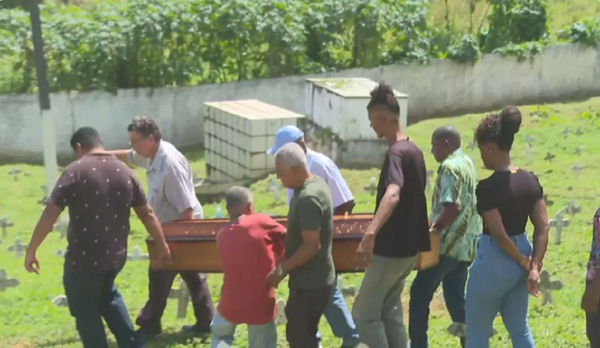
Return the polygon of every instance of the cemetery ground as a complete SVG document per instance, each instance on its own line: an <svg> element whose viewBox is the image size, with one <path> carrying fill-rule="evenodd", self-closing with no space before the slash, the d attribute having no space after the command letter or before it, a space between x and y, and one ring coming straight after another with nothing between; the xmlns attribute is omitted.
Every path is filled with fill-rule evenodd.
<svg viewBox="0 0 600 348"><path fill-rule="evenodd" d="M565 287L553 293L553 302L542 305L543 299L530 297L529 322L538 347L556 347L565 348L586 346L584 313L580 309L580 300L584 287L584 274L590 247L592 214L600 204L600 187L597 183L600 152L598 136L600 129L600 97L579 103L521 107L525 121L515 141L513 156L515 163L536 173L545 189L549 203L548 212L551 219L572 200L571 207L577 206L581 208L563 210L562 217L571 221L562 231L561 244L555 244L554 229L550 230L550 239L544 269L550 272L552 280L560 280ZM4 289L0 278L0 347L80 347L73 319L66 308L52 304L53 299L63 294L62 277L63 257L58 253L66 248L66 241L59 232L51 232L37 253L41 268L39 275L25 273L23 266L24 257L10 247L18 238L23 243L27 243L41 211L42 186L44 182L43 167L20 164L0 165L0 220L3 215L15 225L8 228L0 246L0 268L5 270L7 279L17 279L20 283ZM482 167L477 147L472 144L473 132L482 114L421 122L408 128L408 134L422 149L426 157L428 170L435 173L437 166L430 153L430 134L436 126L453 123L463 134L463 149L475 160L480 180L491 174ZM116 280L133 321L147 298L147 260L129 261ZM171 299L162 319L164 334L149 347L208 347L208 343L179 333L181 326L194 321L190 303L185 320L176 318L177 300ZM374 211L374 198L368 190L370 177L378 177L378 168L366 170L343 169L342 173L349 183L357 202L355 213ZM451 322L443 304L443 298L438 294L433 299L429 333L432 347L459 347L458 340L445 331ZM252 185L256 211L285 215L285 192L281 188L280 201L274 202L274 195L269 189L269 178ZM136 245L146 254L145 239L147 235L137 217L133 216L129 247L130 254ZM510 340L498 317L494 326L499 333L492 338L492 347L510 347ZM333 336L324 318L320 325L324 348L338 347L341 341ZM202 151L186 153L195 172L201 177L205 175ZM218 302L222 276L218 274L209 274L209 281L214 303ZM362 273L341 275L345 286L359 289ZM245 326L237 330L237 347L247 347ZM415 273L408 279L403 296L403 306L406 313L410 285ZM216 204L204 206L206 217L214 217ZM278 329L280 346L286 347L284 325ZM278 290L278 297L287 298L287 285L283 281ZM145 187L144 171L136 168L136 173ZM7 174L13 169L21 169L17 177ZM179 289L179 277L172 288ZM352 306L352 295L347 298L348 305ZM576 168L583 168L576 179ZM528 225L528 236L532 235L532 227ZM560 225L563 220L558 218L554 225ZM115 348L114 339L108 336ZM434 173L429 181L433 184Z"/></svg>

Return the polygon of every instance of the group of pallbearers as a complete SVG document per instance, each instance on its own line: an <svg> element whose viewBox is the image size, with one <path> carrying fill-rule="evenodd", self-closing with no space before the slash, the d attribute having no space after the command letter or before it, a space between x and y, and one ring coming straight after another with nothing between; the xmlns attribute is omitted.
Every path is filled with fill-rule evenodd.
<svg viewBox="0 0 600 348"><path fill-rule="evenodd" d="M162 331L160 322L174 277L179 273L189 288L197 323L182 330L199 334L212 334L211 347L232 347L237 324L247 324L249 348L275 348L277 344L275 290L284 278L289 277L289 297L285 307L287 340L291 348L320 347L319 322L324 315L336 336L342 338L342 347L405 348L429 347L427 335L430 300L441 283L452 322L451 331L460 337L461 347L488 348L494 319L499 312L516 348L535 347L527 322L528 294L539 296L537 284L548 241L548 222L542 187L535 175L514 165L509 154L522 120L518 108L508 107L483 119L474 132L484 165L494 174L478 182L472 160L461 151L461 136L451 125L438 128L431 137L431 152L439 164L429 217L425 192L427 176L423 152L404 134L399 124L400 109L391 88L383 83L373 89L367 111L372 129L390 145L380 173L374 216L356 252L357 261L367 267L351 313L339 288L331 252L334 215L353 212L354 198L335 163L329 157L307 148L302 131L292 125L281 128L275 136L275 145L267 152L275 157L277 177L288 190L287 229L266 215L254 213L252 193L245 187L233 186L225 194L230 223L217 234L217 248L222 261L224 277L218 307L214 309L204 273L149 270L149 300L136 319L140 329L135 331L122 298L113 282L126 262L131 207L158 244L162 262L173 262L159 223L203 218L202 208L194 193L192 175L186 159L173 145L161 139L160 130L151 118L137 118L127 127L132 150L106 151L96 130L82 127L72 136L71 145L78 158L63 171L36 226L27 251L25 266L30 273L40 271L35 252L64 208L69 206L70 219L63 282L71 314L75 317L83 347L108 347L102 317L115 336L119 347L142 347ZM600 316L596 315L600 293L600 277L595 277L600 264L600 211L595 215L593 240L582 307L587 313L588 337L594 348L600 347ZM430 250L430 234L440 234L439 264L417 273L410 290L408 335L404 324L401 294L419 252ZM146 167L148 185L147 195L127 164ZM528 219L534 224L533 244L528 240L525 229Z"/></svg>

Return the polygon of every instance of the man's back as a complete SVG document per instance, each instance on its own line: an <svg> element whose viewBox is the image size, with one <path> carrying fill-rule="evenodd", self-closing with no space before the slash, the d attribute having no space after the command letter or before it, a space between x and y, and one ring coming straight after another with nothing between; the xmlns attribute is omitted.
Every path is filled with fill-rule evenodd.
<svg viewBox="0 0 600 348"><path fill-rule="evenodd" d="M330 286L334 283L335 273L331 251L333 227L333 211L331 195L327 186L321 178L312 176L300 187L295 190L288 215L288 229L286 237L286 255L293 255L303 244L302 230L320 230L320 239L321 247L314 258L290 272L289 281L290 288L316 288Z"/></svg>
<svg viewBox="0 0 600 348"><path fill-rule="evenodd" d="M428 229L427 203L425 194L426 176L426 168L422 151L414 144L408 140L400 140L390 147L382 168L378 186L375 212L377 210L389 184L401 184L400 200L392 214L383 226L377 235L374 250L374 254L381 256L399 258L416 256L418 252L430 250L430 243Z"/></svg>
<svg viewBox="0 0 600 348"><path fill-rule="evenodd" d="M146 204L146 199L143 190L131 169L112 155L98 153L85 156L66 167L58 181L49 199L54 204L62 208L68 205L70 219L67 238L69 244L66 256L67 265L79 270L102 271L119 269L125 264L127 253L127 239L129 232L130 208Z"/></svg>
<svg viewBox="0 0 600 348"><path fill-rule="evenodd" d="M234 323L243 323L255 325L261 325L273 320L275 313L275 290L266 286L265 281L268 274L276 265L276 257L281 257L284 250L284 240L285 228L269 217L263 214L244 215L237 221L220 230L217 236L217 248L222 261L224 278L218 310L225 319Z"/></svg>

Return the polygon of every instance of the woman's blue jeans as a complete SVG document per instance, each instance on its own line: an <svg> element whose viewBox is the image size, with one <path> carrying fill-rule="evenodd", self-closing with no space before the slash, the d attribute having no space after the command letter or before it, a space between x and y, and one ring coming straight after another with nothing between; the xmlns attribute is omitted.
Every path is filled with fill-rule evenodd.
<svg viewBox="0 0 600 348"><path fill-rule="evenodd" d="M466 302L466 311L467 333L466 348L488 348L494 319L500 313L505 326L510 336L513 348L534 348L534 341L527 322L527 315L529 294L526 287L527 273L521 266L500 249L499 245L492 236L481 234L478 241L476 258L471 266L467 285ZM525 233L511 238L522 254L528 256L532 254L532 247Z"/></svg>

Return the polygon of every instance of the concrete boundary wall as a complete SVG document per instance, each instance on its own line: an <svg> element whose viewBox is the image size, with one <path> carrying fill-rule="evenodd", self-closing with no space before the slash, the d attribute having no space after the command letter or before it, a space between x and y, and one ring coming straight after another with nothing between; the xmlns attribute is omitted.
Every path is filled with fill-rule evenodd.
<svg viewBox="0 0 600 348"><path fill-rule="evenodd" d="M408 124L431 118L453 116L461 114L494 110L508 104L517 105L577 100L600 95L600 48L594 49L575 44L562 44L547 47L544 53L531 61L518 62L515 58L495 55L484 55L475 65L461 65L449 60L437 60L428 65L411 64L379 67L374 69L355 69L319 75L309 77L366 77L377 81L384 80L397 90L409 95L408 110ZM204 102L238 99L258 99L300 113L305 113L306 75L271 79L262 79L192 87L120 90L116 95L104 92L51 93L51 111L55 118L58 156L69 159L71 153L68 142L73 131L82 126L93 126L99 130L108 149L127 147L126 125L136 114L156 117L165 139L182 148L198 146L203 143L203 126ZM42 131L36 94L0 96L0 161L42 162Z"/></svg>

